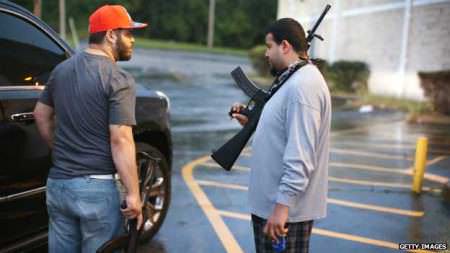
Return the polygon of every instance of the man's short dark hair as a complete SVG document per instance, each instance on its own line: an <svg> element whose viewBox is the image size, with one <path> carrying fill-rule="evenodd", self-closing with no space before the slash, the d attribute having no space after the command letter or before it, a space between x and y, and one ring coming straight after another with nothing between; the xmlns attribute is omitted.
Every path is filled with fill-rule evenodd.
<svg viewBox="0 0 450 253"><path fill-rule="evenodd" d="M275 42L279 44L284 40L288 41L292 46L297 53L303 52L307 52L307 44L304 30L302 26L295 20L291 18L283 18L276 21L267 29L267 33L271 33Z"/></svg>
<svg viewBox="0 0 450 253"><path fill-rule="evenodd" d="M99 44L103 43L104 40L106 35L106 31L102 31L102 32L93 33L89 34L89 44Z"/></svg>

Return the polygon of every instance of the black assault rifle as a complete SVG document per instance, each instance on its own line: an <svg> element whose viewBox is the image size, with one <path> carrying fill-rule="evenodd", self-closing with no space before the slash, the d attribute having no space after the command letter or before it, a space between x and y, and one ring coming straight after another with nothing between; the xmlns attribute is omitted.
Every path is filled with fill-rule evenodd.
<svg viewBox="0 0 450 253"><path fill-rule="evenodd" d="M246 107L241 109L239 113L248 117L248 121L240 132L239 132L217 150L212 153L211 157L222 167L226 170L230 170L255 130L265 104L270 98L271 94L264 90L259 88L251 81L247 77L240 67L238 67L231 72L232 77L238 86L250 99ZM315 34L316 30L331 7L328 3L311 30L307 31L308 35L306 39L309 49L311 41L315 38L317 38L323 41L323 38L319 35ZM229 114L234 113L230 111Z"/></svg>

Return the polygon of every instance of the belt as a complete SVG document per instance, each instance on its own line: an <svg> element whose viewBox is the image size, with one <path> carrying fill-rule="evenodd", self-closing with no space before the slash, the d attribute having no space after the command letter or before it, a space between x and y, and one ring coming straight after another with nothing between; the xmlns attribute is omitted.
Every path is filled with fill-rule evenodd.
<svg viewBox="0 0 450 253"><path fill-rule="evenodd" d="M113 174L106 174L102 175L91 175L87 176L90 178L97 179L109 180L113 180L116 179L115 175Z"/></svg>

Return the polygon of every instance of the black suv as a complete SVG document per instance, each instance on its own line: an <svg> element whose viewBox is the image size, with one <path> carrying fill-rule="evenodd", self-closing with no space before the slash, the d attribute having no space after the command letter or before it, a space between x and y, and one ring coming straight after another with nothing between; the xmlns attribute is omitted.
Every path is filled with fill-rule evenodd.
<svg viewBox="0 0 450 253"><path fill-rule="evenodd" d="M45 201L45 187L48 171L51 165L50 151L39 135L31 113L51 71L57 64L74 54L73 50L47 25L24 8L4 0L0 0L0 252L9 252L32 249L46 244L48 220ZM149 198L145 206L145 212L149 218L144 227L143 239L149 239L158 231L166 215L170 199L170 175L172 155L172 148L169 124L169 100L163 93L138 87L137 92L136 115L138 124L134 129L135 139L138 151L143 151L160 160L159 165L149 181ZM138 164L143 164L146 156L139 156Z"/></svg>

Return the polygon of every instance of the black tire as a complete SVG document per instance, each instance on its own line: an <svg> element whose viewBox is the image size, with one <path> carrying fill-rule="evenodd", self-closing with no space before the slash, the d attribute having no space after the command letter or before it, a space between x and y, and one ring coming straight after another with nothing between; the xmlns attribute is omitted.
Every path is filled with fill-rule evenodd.
<svg viewBox="0 0 450 253"><path fill-rule="evenodd" d="M146 143L136 143L136 149L137 153L144 152L155 158L160 159L158 168L155 172L155 178L148 184L150 185L154 184L158 178L162 178L163 182L161 186L161 194L157 197L150 197L146 203L144 203L144 212L147 212L147 215L151 215L153 217L148 217L149 220L145 223L140 239L141 243L149 241L159 230L167 214L170 202L171 196L171 173L166 157L156 148ZM150 213L148 208L149 204L161 210L155 215ZM144 159L138 155L138 166L140 163L139 159ZM160 203L162 200L162 204Z"/></svg>

